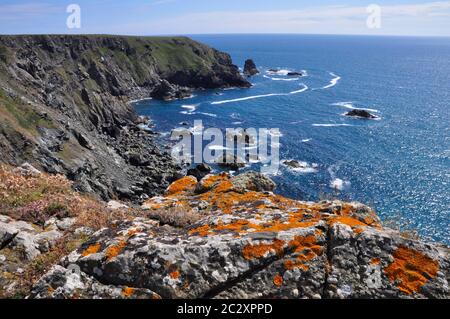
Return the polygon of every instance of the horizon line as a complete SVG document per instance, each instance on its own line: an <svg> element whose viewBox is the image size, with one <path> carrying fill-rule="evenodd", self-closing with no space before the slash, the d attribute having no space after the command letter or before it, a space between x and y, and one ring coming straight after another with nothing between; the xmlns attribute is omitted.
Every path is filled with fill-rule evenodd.
<svg viewBox="0 0 450 319"><path fill-rule="evenodd" d="M431 35L387 34L368 34L350 33L346 34L342 33L305 33L283 32L265 32L243 33L194 33L178 34L174 33L164 34L129 34L107 33L0 33L0 36L76 36L111 36L134 37L179 37L202 36L224 36L231 35L235 36L244 35L289 35L296 36L294 35L313 36L333 36L378 37L387 37L430 38L450 38L450 35Z"/></svg>

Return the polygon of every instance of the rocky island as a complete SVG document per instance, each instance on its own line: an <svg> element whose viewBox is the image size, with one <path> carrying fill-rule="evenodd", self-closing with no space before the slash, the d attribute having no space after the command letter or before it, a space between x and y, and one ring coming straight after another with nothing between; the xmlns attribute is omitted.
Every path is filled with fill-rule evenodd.
<svg viewBox="0 0 450 319"><path fill-rule="evenodd" d="M0 298L310 298L449 298L449 248L384 226L372 208L359 203L334 200L307 202L276 195L276 184L266 176L253 172L232 176L226 173L213 175L206 164L189 171L187 176L156 143L157 133L148 128L147 119L138 117L129 101L149 97L166 100L188 97L195 89L250 87L228 55L184 37L55 36L0 36L0 288ZM288 162L291 167L302 168L301 163Z"/></svg>

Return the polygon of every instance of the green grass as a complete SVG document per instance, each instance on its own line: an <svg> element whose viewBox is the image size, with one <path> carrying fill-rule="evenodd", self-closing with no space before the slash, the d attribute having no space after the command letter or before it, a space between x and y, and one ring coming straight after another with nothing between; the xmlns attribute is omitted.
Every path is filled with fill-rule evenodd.
<svg viewBox="0 0 450 319"><path fill-rule="evenodd" d="M5 63L9 63L9 62L11 58L11 53L8 48L2 45L0 45L0 61L4 62Z"/></svg>
<svg viewBox="0 0 450 319"><path fill-rule="evenodd" d="M31 106L24 105L22 101L17 98L12 98L8 96L0 89L0 112L6 111L14 118L19 126L26 130L33 131L40 127L51 128L55 128L51 120L45 119L43 118L33 110Z"/></svg>

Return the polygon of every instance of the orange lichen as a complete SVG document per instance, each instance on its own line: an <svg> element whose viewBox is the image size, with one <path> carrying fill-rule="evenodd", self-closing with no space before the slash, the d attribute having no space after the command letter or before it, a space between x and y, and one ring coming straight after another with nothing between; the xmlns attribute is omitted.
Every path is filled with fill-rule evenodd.
<svg viewBox="0 0 450 319"><path fill-rule="evenodd" d="M191 235L197 235L203 237L207 236L208 235L210 230L210 226L206 224L206 225L201 226L190 230L188 233Z"/></svg>
<svg viewBox="0 0 450 319"><path fill-rule="evenodd" d="M117 244L109 247L108 248L106 252L106 256L108 261L114 258L119 255L126 246L126 242L122 240Z"/></svg>
<svg viewBox="0 0 450 319"><path fill-rule="evenodd" d="M224 173L217 175L212 175L207 177L203 180L202 181L202 186L206 188L210 188L214 186L216 183L228 180L229 178L228 174Z"/></svg>
<svg viewBox="0 0 450 319"><path fill-rule="evenodd" d="M336 216L338 217L331 218L327 221L329 225L334 225L335 223L339 223L347 225L351 227L352 227L353 231L358 234L362 232L368 225L352 217L344 216Z"/></svg>
<svg viewBox="0 0 450 319"><path fill-rule="evenodd" d="M171 184L168 188L165 195L170 196L179 195L188 191L193 191L197 185L197 181L195 177L191 176L187 176L185 177L180 179Z"/></svg>
<svg viewBox="0 0 450 319"><path fill-rule="evenodd" d="M309 268L306 264L304 264L318 256L322 255L323 251L322 247L316 243L318 242L313 234L309 236L297 236L289 242L289 246L293 251L294 255L296 255L295 260L288 260L284 262L284 267L288 270L292 270L297 268L301 268L306 272Z"/></svg>
<svg viewBox="0 0 450 319"><path fill-rule="evenodd" d="M180 272L177 270L170 272L169 275L171 278L176 280L177 279L180 277Z"/></svg>
<svg viewBox="0 0 450 319"><path fill-rule="evenodd" d="M394 261L389 266L384 269L385 272L391 282L396 282L399 290L406 294L410 295L420 290L430 279L435 278L439 269L439 263L421 252L405 247L400 247L393 253Z"/></svg>
<svg viewBox="0 0 450 319"><path fill-rule="evenodd" d="M258 232L275 232L286 231L297 228L305 228L313 226L320 220L317 218L311 218L303 221L303 215L300 213L289 213L289 217L286 221L278 220L270 220L266 222L257 223L244 219L237 220L228 224L223 224L220 220L216 226L212 226L204 225L190 231L191 235L207 236L209 234L219 233L223 231L232 231L239 235L242 235L249 232L257 233Z"/></svg>
<svg viewBox="0 0 450 319"><path fill-rule="evenodd" d="M134 288L126 287L124 287L122 291L122 296L126 298L130 298L134 294L135 290Z"/></svg>
<svg viewBox="0 0 450 319"><path fill-rule="evenodd" d="M371 264L374 265L379 265L381 263L381 259L379 258L372 258L371 260Z"/></svg>
<svg viewBox="0 0 450 319"><path fill-rule="evenodd" d="M243 248L242 252L245 259L249 260L262 258L263 257L267 254L271 252L274 252L279 256L283 255L285 242L281 240L277 239L276 239L270 244L247 245Z"/></svg>
<svg viewBox="0 0 450 319"><path fill-rule="evenodd" d="M283 280L282 276L278 275L276 275L273 280L274 285L279 287L283 285Z"/></svg>
<svg viewBox="0 0 450 319"><path fill-rule="evenodd" d="M82 252L82 256L85 257L86 257L93 254L98 253L101 247L101 244L99 243L95 243L97 244L90 245L86 250Z"/></svg>

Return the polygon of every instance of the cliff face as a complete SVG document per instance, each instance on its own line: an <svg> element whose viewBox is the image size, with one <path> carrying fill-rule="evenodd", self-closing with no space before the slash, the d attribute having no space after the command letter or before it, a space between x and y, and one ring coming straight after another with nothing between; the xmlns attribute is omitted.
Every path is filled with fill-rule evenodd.
<svg viewBox="0 0 450 319"><path fill-rule="evenodd" d="M173 164L169 156L158 149L154 141L154 134L142 128L141 123L128 101L152 96L156 98L186 97L192 89L205 88L218 88L234 86L249 87L249 83L241 77L237 67L233 65L229 56L190 39L181 37L57 36L0 36L0 162L18 165L26 161L52 173L61 173L74 180L76 189L98 194L104 199L115 197L139 200L159 192L178 176L179 167Z"/></svg>

